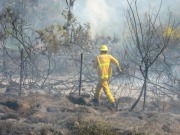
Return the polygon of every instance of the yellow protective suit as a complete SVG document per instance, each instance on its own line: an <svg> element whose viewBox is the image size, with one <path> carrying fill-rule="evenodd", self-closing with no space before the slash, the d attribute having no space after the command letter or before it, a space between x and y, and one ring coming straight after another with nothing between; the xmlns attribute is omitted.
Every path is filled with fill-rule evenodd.
<svg viewBox="0 0 180 135"><path fill-rule="evenodd" d="M115 101L114 97L113 97L108 85L108 81L112 75L112 69L111 64L113 63L118 67L116 68L120 69L120 65L118 61L112 56L106 53L101 53L101 54L97 56L95 62L94 60L93 68L97 68L98 70L98 75L99 79L98 83L96 87L96 90L94 98L95 100L99 101L102 93L102 90L104 90L104 92L106 95L108 99L111 103L114 103Z"/></svg>

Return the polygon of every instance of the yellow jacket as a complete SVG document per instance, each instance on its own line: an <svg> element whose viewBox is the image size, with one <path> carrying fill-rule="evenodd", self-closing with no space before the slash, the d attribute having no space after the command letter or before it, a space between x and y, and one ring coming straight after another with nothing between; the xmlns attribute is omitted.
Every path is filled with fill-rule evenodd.
<svg viewBox="0 0 180 135"><path fill-rule="evenodd" d="M101 54L97 56L96 59L93 64L93 68L98 68L98 75L100 79L109 79L112 75L112 70L111 63L114 63L117 67L118 68L120 69L120 65L118 61L119 60L117 60L112 56L109 54Z"/></svg>

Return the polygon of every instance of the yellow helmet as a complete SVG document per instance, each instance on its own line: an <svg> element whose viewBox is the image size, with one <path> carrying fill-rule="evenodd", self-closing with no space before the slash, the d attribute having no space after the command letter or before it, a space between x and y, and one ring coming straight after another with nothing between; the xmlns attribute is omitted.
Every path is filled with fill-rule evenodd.
<svg viewBox="0 0 180 135"><path fill-rule="evenodd" d="M106 45L102 45L100 49L100 51L108 51L108 47Z"/></svg>

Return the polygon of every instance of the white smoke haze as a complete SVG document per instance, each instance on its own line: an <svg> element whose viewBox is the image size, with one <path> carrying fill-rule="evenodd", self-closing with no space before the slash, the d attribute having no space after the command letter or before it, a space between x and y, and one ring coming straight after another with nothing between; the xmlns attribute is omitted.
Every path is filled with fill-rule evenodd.
<svg viewBox="0 0 180 135"><path fill-rule="evenodd" d="M92 29L91 28L91 33L92 37L93 37L97 35L105 35L110 36L115 34L121 36L123 32L127 29L126 24L126 19L125 15L128 7L127 0L76 0L72 11L77 19L80 23L89 23ZM33 6L30 6L26 5L24 6L32 9L28 12L32 11L32 16L25 16L25 18L27 18L29 24L31 24L36 29L44 28L45 27L54 24L62 23L64 21L62 15L61 16L62 10L67 8L65 0L37 0L37 5ZM180 10L179 6L180 4L180 0L162 0L162 5L161 9L160 16L163 20L167 19L168 12L170 11L176 20L180 21L179 17L180 15ZM137 2L138 6L138 10L140 13L142 15L148 12L149 13L156 13L159 7L161 0L138 0ZM21 9L20 4L18 7L17 3L21 0L0 0L0 10L1 12L4 7L2 7L7 5L3 3L15 4L20 11ZM23 11L22 12L22 14L26 14ZM25 0L28 1L32 1L30 0ZM129 0L130 2L133 0Z"/></svg>
<svg viewBox="0 0 180 135"><path fill-rule="evenodd" d="M83 22L90 23L92 29L91 30L91 36L93 37L99 34L109 35L113 35L115 33L121 35L126 29L126 19L125 15L128 8L127 0L77 0L74 6L74 10L73 10L75 15L79 20ZM170 12L175 16L179 16L180 12L179 6L180 4L180 0L162 0L162 8L161 6L160 16L162 20L163 21L167 21L168 17L168 13ZM147 13L152 14L154 14L158 12L161 1L161 0L138 0L137 2L138 10L142 18L143 15ZM131 2L134 0L128 0Z"/></svg>
<svg viewBox="0 0 180 135"><path fill-rule="evenodd" d="M91 36L93 37L97 35L98 34L102 34L107 35L114 34L114 30L115 31L118 29L120 29L120 25L123 23L122 18L124 18L122 14L123 13L122 11L124 3L122 2L118 2L119 5L114 5L113 3L106 0L86 0L83 5L85 7L83 7L79 4L75 5L74 10L75 16L76 16L82 21L87 22L90 24L91 28ZM82 1L81 1L82 3L84 2ZM77 2L78 4L78 1Z"/></svg>
<svg viewBox="0 0 180 135"><path fill-rule="evenodd" d="M101 27L99 26L107 26L109 20L108 13L109 10L108 7L104 1L105 0L98 0L100 1L94 0L87 0L86 5L86 7L83 12L85 13L83 14L86 14L89 19L89 23L90 23L92 30L91 28L91 32L92 36L95 36L96 30L97 29ZM92 12L89 12L90 11Z"/></svg>

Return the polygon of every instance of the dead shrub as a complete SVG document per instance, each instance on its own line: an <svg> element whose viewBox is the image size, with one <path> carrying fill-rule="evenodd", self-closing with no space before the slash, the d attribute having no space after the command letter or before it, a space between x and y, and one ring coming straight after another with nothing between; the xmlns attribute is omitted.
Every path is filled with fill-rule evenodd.
<svg viewBox="0 0 180 135"><path fill-rule="evenodd" d="M92 121L87 121L89 122L84 122L80 123L79 127L78 128L78 134L81 135L99 135L97 134L101 135L99 134L106 135L119 135L114 131L113 131L111 127L105 123L104 122L96 123Z"/></svg>
<svg viewBox="0 0 180 135"><path fill-rule="evenodd" d="M12 134L14 130L13 123L1 122L0 127L0 133L1 135Z"/></svg>
<svg viewBox="0 0 180 135"><path fill-rule="evenodd" d="M64 135L60 130L50 127L43 127L40 131L40 135Z"/></svg>
<svg viewBox="0 0 180 135"><path fill-rule="evenodd" d="M137 132L134 128L132 129L122 129L122 127L118 127L113 124L114 123L109 122L106 120L102 120L101 118L95 117L81 117L83 118L79 118L77 122L76 120L74 123L74 128L72 130L74 131L73 134L78 135L141 135L145 134L138 131Z"/></svg>
<svg viewBox="0 0 180 135"><path fill-rule="evenodd" d="M23 101L20 105L20 106L18 110L19 114L23 116L27 116L35 112L37 111L35 110L39 107L39 103L38 105L37 100L35 96L31 96L33 97L29 97L25 100L23 100Z"/></svg>

